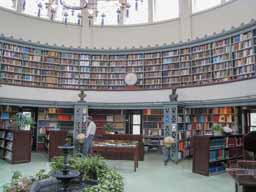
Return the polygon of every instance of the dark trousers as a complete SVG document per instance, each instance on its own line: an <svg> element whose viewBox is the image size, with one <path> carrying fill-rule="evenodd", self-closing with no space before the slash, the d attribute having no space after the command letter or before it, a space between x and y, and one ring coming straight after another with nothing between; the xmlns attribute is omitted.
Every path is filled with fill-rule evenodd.
<svg viewBox="0 0 256 192"><path fill-rule="evenodd" d="M164 162L166 165L167 163L170 159L170 151L171 147L168 147L164 146L163 148L163 152Z"/></svg>

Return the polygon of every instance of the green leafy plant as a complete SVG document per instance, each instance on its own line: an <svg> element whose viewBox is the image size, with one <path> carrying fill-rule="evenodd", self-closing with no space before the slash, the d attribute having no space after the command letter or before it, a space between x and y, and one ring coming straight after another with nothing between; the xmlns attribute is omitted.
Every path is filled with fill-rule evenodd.
<svg viewBox="0 0 256 192"><path fill-rule="evenodd" d="M34 123L33 119L29 116L26 115L21 112L17 112L19 113L16 113L14 117L15 121L15 124L18 129L23 129L27 127L25 126L29 126L33 124L34 124Z"/></svg>
<svg viewBox="0 0 256 192"><path fill-rule="evenodd" d="M4 185L3 190L3 192L28 192L32 183L32 179L25 177L23 177L21 173L17 171L16 170L13 174L11 181L11 183Z"/></svg>
<svg viewBox="0 0 256 192"><path fill-rule="evenodd" d="M124 188L123 177L116 171L112 169L108 168L103 158L99 156L92 156L86 157L82 154L78 154L70 158L69 162L70 168L80 171L83 181L90 179L96 179L98 182L98 184L84 189L83 192L123 192ZM29 192L31 186L33 182L49 178L52 172L63 168L63 157L55 157L51 163L51 170L48 174L45 170L40 170L32 177L23 177L20 172L14 172L11 183L5 185L3 192Z"/></svg>
<svg viewBox="0 0 256 192"><path fill-rule="evenodd" d="M85 156L82 154L78 154L78 155L71 157L69 161L69 166L73 169L78 171L81 173L81 177L85 180L86 179L90 179L97 180L99 174L103 171L107 169L107 166L103 158L99 156L88 156L90 157ZM52 160L51 165L52 171L54 171L59 170L63 168L63 157L57 157Z"/></svg>
<svg viewBox="0 0 256 192"><path fill-rule="evenodd" d="M104 130L108 132L113 132L113 127L110 123L106 123L104 126Z"/></svg>
<svg viewBox="0 0 256 192"><path fill-rule="evenodd" d="M214 124L212 127L213 132L223 132L223 127L222 126L218 124Z"/></svg>
<svg viewBox="0 0 256 192"><path fill-rule="evenodd" d="M122 192L124 191L124 187L123 178L117 171L111 169L107 169L104 173L103 171L99 178L99 184L85 189L84 190L83 192Z"/></svg>
<svg viewBox="0 0 256 192"><path fill-rule="evenodd" d="M50 174L45 171L47 170L42 169L38 171L33 178L33 180L39 181L40 180L46 179L50 177Z"/></svg>

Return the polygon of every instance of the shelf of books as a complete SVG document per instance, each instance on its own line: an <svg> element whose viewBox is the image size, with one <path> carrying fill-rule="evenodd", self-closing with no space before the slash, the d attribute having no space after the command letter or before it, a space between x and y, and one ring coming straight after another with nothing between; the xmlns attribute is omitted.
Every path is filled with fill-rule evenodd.
<svg viewBox="0 0 256 192"><path fill-rule="evenodd" d="M228 127L232 129L233 129L237 126L237 122L235 121L236 111L234 107L219 107L215 108L202 108L186 109L190 114L192 130L192 135L203 135L212 134L212 129L211 129L214 124L218 124L222 126L223 127Z"/></svg>
<svg viewBox="0 0 256 192"><path fill-rule="evenodd" d="M144 54L144 88L149 89L154 89L161 88L162 86L162 56L160 52L156 52L158 53L148 53Z"/></svg>
<svg viewBox="0 0 256 192"><path fill-rule="evenodd" d="M254 32L250 31L249 32L243 33L232 37L231 41L232 45L231 47L232 51L234 66L234 73L235 79L239 79L250 78L254 76L255 74L255 55L254 48L253 43L254 45L253 37L253 33Z"/></svg>
<svg viewBox="0 0 256 192"><path fill-rule="evenodd" d="M74 113L73 109L65 108L55 108L51 107L53 108L38 108L38 120L37 124L38 134L37 143L42 143L46 134L48 130L64 130L68 131L68 136L72 138L73 132L74 117L73 113Z"/></svg>
<svg viewBox="0 0 256 192"><path fill-rule="evenodd" d="M18 43L4 39L0 40L1 79L3 84L7 84L25 86L51 88L76 89L82 88L96 90L123 90L127 88L124 80L127 73L135 73L137 77L136 87L142 89L156 89L178 87L204 85L251 78L255 77L255 58L256 32L255 28L236 33L227 35L220 38L198 43L194 43L162 49L133 51L106 53L91 53L86 51L66 50L62 48L58 49L45 48L38 45L31 45Z"/></svg>
<svg viewBox="0 0 256 192"><path fill-rule="evenodd" d="M18 107L10 106L2 106L4 105L0 106L0 127L3 128L8 129L12 128L13 124L12 126L12 121L14 121L14 117L17 112L19 112L19 108Z"/></svg>
<svg viewBox="0 0 256 192"><path fill-rule="evenodd" d="M109 89L113 90L118 89L122 89L120 88L125 87L125 81L124 81L126 73L127 73L127 68L126 70L127 64L127 55L111 55L110 58L110 62L108 72L109 81L107 82L105 82L109 84Z"/></svg>
<svg viewBox="0 0 256 192"><path fill-rule="evenodd" d="M243 135L230 135L228 136L195 136L193 141L195 145L194 147L193 164L193 172L198 173L204 175L213 175L225 172L225 168L234 166L238 160L243 158Z"/></svg>
<svg viewBox="0 0 256 192"><path fill-rule="evenodd" d="M23 130L19 130L12 127L12 128L5 129L7 128L0 128L0 159L3 159L11 163L21 163L30 162L31 160L31 145L32 135L31 131Z"/></svg>
<svg viewBox="0 0 256 192"><path fill-rule="evenodd" d="M157 147L158 149L162 145L162 141L164 136L163 121L163 110L161 109L144 109L143 112L143 131L144 141L144 145L149 147L150 148Z"/></svg>
<svg viewBox="0 0 256 192"><path fill-rule="evenodd" d="M212 46L212 53L213 73L213 80L216 82L221 82L230 80L234 79L234 74L233 63L231 59L231 56L230 39L223 39L225 40L220 40L213 43Z"/></svg>
<svg viewBox="0 0 256 192"><path fill-rule="evenodd" d="M177 151L178 149L177 158L178 161L186 158L191 156L191 147L190 149L191 144L191 140L192 132L191 128L190 115L187 111L183 106L178 106L177 109L177 123L176 130L174 130L176 133Z"/></svg>
<svg viewBox="0 0 256 192"><path fill-rule="evenodd" d="M205 44L197 46L191 48L191 60L192 64L191 71L193 84L198 85L205 84L209 84L213 82L212 75L212 69L211 52L212 44L210 43L206 44Z"/></svg>
<svg viewBox="0 0 256 192"><path fill-rule="evenodd" d="M127 60L127 73L135 73L137 76L137 83L136 85L141 88L143 88L144 84L144 54L140 53L142 54L129 54Z"/></svg>
<svg viewBox="0 0 256 192"><path fill-rule="evenodd" d="M99 134L104 134L107 132L125 133L125 117L122 110L112 110L94 109L89 109L89 116L92 116L93 120L95 123L97 127L96 132L96 134L101 135Z"/></svg>

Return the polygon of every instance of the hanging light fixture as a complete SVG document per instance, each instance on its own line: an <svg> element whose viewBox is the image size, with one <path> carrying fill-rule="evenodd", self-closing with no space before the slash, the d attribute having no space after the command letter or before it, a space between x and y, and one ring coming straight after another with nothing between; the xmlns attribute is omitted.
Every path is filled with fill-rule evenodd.
<svg viewBox="0 0 256 192"><path fill-rule="evenodd" d="M135 10L138 11L138 1L140 0L135 0Z"/></svg>
<svg viewBox="0 0 256 192"><path fill-rule="evenodd" d="M81 25L81 19L82 17L80 13L78 13L77 18L78 19L77 22L78 25Z"/></svg>
<svg viewBox="0 0 256 192"><path fill-rule="evenodd" d="M15 8L16 8L17 0L12 0L12 7Z"/></svg>
<svg viewBox="0 0 256 192"><path fill-rule="evenodd" d="M128 19L129 15L129 10L131 6L129 6L131 5L127 3L126 6L126 16Z"/></svg>
<svg viewBox="0 0 256 192"><path fill-rule="evenodd" d="M26 5L26 0L22 0L20 1L21 5L22 11L25 11Z"/></svg>
<svg viewBox="0 0 256 192"><path fill-rule="evenodd" d="M104 18L107 16L103 13L102 12L101 19L101 26L104 26Z"/></svg>
<svg viewBox="0 0 256 192"><path fill-rule="evenodd" d="M79 5L73 5L69 3L64 0L60 0L60 4L67 9L78 10L84 9L87 8L88 4L88 0L82 0L80 1L78 0Z"/></svg>
<svg viewBox="0 0 256 192"><path fill-rule="evenodd" d="M54 20L54 15L55 17L56 10L55 6L52 6L50 9L50 14L51 12L50 19L53 20Z"/></svg>
<svg viewBox="0 0 256 192"><path fill-rule="evenodd" d="M117 23L120 24L121 10L119 7L116 12L117 12Z"/></svg>
<svg viewBox="0 0 256 192"><path fill-rule="evenodd" d="M67 10L64 14L64 23L67 24L68 18L68 14Z"/></svg>
<svg viewBox="0 0 256 192"><path fill-rule="evenodd" d="M93 21L94 11L93 9L88 9L88 14L89 26L92 26L93 25Z"/></svg>
<svg viewBox="0 0 256 192"><path fill-rule="evenodd" d="M51 20L54 20L54 18L57 12L57 9L54 9L53 6L57 6L59 8L61 7L62 9L70 11L71 12L67 14L74 16L75 14L77 17L77 23L81 25L81 15L76 14L76 10L88 9L87 10L89 14L90 10L89 9L93 10L93 14L88 15L90 27L93 23L93 18L96 17L100 16L102 27L105 23L106 12L103 10L97 10L97 2L102 1L100 2L104 2L113 1L111 0L91 0L93 1L85 0L50 0L45 4L47 9L48 9L48 14ZM120 23L123 16L127 18L130 16L130 12L131 4L128 3L128 0L117 0L117 7L116 11L117 15L117 21L118 25ZM135 10L137 11L139 8L139 3L144 1L142 0L133 0L135 3ZM38 15L40 18L42 10L41 5L41 4L38 3ZM25 0L20 0L23 1L27 1ZM41 3L42 0L40 0ZM104 10L104 5L103 8Z"/></svg>
<svg viewBox="0 0 256 192"><path fill-rule="evenodd" d="M42 2L39 2L37 6L38 6L38 11L37 16L40 17L41 16L41 12L42 6L43 8Z"/></svg>

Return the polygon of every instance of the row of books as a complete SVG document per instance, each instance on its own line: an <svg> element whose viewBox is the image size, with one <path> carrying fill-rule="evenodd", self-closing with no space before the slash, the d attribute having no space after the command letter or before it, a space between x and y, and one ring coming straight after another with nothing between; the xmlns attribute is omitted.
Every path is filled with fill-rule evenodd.
<svg viewBox="0 0 256 192"><path fill-rule="evenodd" d="M233 63L232 63L228 61L226 62L220 63L213 66L213 70L215 71L219 70L232 69L233 69Z"/></svg>
<svg viewBox="0 0 256 192"><path fill-rule="evenodd" d="M253 41L252 40L248 40L246 41L242 41L244 42L237 43L231 46L233 47L231 48L233 52L236 51L240 51L238 50L245 49L253 47L252 46Z"/></svg>
<svg viewBox="0 0 256 192"><path fill-rule="evenodd" d="M224 62L230 60L230 55L228 54L223 54L225 55L220 55L212 58L212 63L214 64Z"/></svg>
<svg viewBox="0 0 256 192"><path fill-rule="evenodd" d="M162 64L162 60L160 59L152 59L148 60L144 60L144 66L154 65L158 65Z"/></svg>
<svg viewBox="0 0 256 192"><path fill-rule="evenodd" d="M209 57L208 59L204 59L196 61L192 61L192 67L201 66L207 65L211 64L211 60Z"/></svg>
<svg viewBox="0 0 256 192"><path fill-rule="evenodd" d="M168 86L171 84L179 84L183 83L188 82L188 83L192 81L192 77L190 76L185 76L181 77L167 77L163 78L163 84L169 84Z"/></svg>
<svg viewBox="0 0 256 192"><path fill-rule="evenodd" d="M185 109L185 114L201 115L202 114L233 114L234 112L234 108L232 107L219 107L215 108L192 108L194 109L189 108Z"/></svg>
<svg viewBox="0 0 256 192"><path fill-rule="evenodd" d="M229 78L233 77L234 73L234 71L232 70L226 70L224 71L218 71L213 73L213 78L216 79L224 78ZM230 79L226 79L228 80Z"/></svg>
<svg viewBox="0 0 256 192"><path fill-rule="evenodd" d="M128 59L127 66L143 66L144 62L144 60L140 60L130 61Z"/></svg>
<svg viewBox="0 0 256 192"><path fill-rule="evenodd" d="M190 70L188 69L184 69L186 70L171 71L163 71L162 74L163 77L168 76L181 76L182 74L182 76L186 75L190 75Z"/></svg>
<svg viewBox="0 0 256 192"><path fill-rule="evenodd" d="M149 66L151 67L148 66L146 67L144 67L144 71L147 72L156 71L160 71L161 70L161 66Z"/></svg>
<svg viewBox="0 0 256 192"><path fill-rule="evenodd" d="M232 38L233 42L236 43L238 42L247 40L252 38L253 37L253 33L251 32L248 32L244 33L237 35Z"/></svg>
<svg viewBox="0 0 256 192"><path fill-rule="evenodd" d="M131 73L138 72L143 73L144 72L144 68L142 67L137 67L135 68L127 68L127 73Z"/></svg>
<svg viewBox="0 0 256 192"><path fill-rule="evenodd" d="M201 66L203 67L192 68L191 73L191 74L206 73L211 73L212 71L212 67L210 66Z"/></svg>
<svg viewBox="0 0 256 192"><path fill-rule="evenodd" d="M246 73L250 74L254 74L255 72L255 66L253 65L247 65L249 66L240 67L236 68L234 73L236 74L234 75L239 75L248 74Z"/></svg>
<svg viewBox="0 0 256 192"><path fill-rule="evenodd" d="M192 60L196 60L204 58L207 58L211 56L209 55L211 55L209 51L205 52L203 52L192 54Z"/></svg>
<svg viewBox="0 0 256 192"><path fill-rule="evenodd" d="M201 45L196 47L192 47L192 52L197 52L206 51L210 49L211 49L211 44L203 44L205 45Z"/></svg>
<svg viewBox="0 0 256 192"><path fill-rule="evenodd" d="M204 115L196 116L192 116L192 122L199 123L209 122L218 123L232 123L233 121L233 115L231 114L223 115L225 114L219 115L220 114L216 114L212 115Z"/></svg>
<svg viewBox="0 0 256 192"><path fill-rule="evenodd" d="M224 160L225 158L225 149L219 149L217 150L213 150L209 152L209 161L212 162L220 160Z"/></svg>
<svg viewBox="0 0 256 192"><path fill-rule="evenodd" d="M213 56L215 56L225 54L229 54L230 52L230 47L221 47L219 48L213 49L212 52Z"/></svg>
<svg viewBox="0 0 256 192"><path fill-rule="evenodd" d="M234 59L243 58L241 57L246 57L250 56L254 54L254 52L253 48L251 48L243 50L233 53L234 57Z"/></svg>

